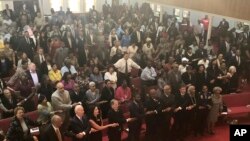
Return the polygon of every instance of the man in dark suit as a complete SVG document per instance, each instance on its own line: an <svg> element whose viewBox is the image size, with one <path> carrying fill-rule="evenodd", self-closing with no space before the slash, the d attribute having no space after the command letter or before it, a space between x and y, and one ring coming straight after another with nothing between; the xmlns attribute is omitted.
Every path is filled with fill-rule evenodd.
<svg viewBox="0 0 250 141"><path fill-rule="evenodd" d="M6 3L5 8L7 8L2 11L2 15L4 15L8 17L13 21L15 21L15 18L14 13L10 8L9 10L9 5L7 4Z"/></svg>
<svg viewBox="0 0 250 141"><path fill-rule="evenodd" d="M162 118L161 123L162 121L161 128L162 126L161 133L161 140L164 141L170 141L171 139L170 134L171 118L173 114L173 111L175 107L175 97L172 93L170 85L165 85L163 89L164 90L160 97L160 98L162 102Z"/></svg>
<svg viewBox="0 0 250 141"><path fill-rule="evenodd" d="M25 31L24 34L24 36L20 39L19 44L17 51L24 52L26 53L29 59L33 60L33 56L35 48L35 45L33 39L29 37L29 35L28 31Z"/></svg>
<svg viewBox="0 0 250 141"><path fill-rule="evenodd" d="M12 62L6 57L5 58L5 54L2 52L0 52L0 77L5 78L3 77L8 77L10 74L11 69L12 71L13 66Z"/></svg>
<svg viewBox="0 0 250 141"><path fill-rule="evenodd" d="M172 66L172 70L168 72L168 84L171 86L173 93L178 93L178 91L181 85L183 84L181 76L181 73L178 69L178 64L173 64Z"/></svg>
<svg viewBox="0 0 250 141"><path fill-rule="evenodd" d="M219 23L218 28L221 34L221 36L225 36L228 30L229 26L228 20L227 22L226 19L223 18L221 22Z"/></svg>
<svg viewBox="0 0 250 141"><path fill-rule="evenodd" d="M210 110L212 106L212 103L211 94L208 90L208 88L205 84L202 88L202 92L198 93L200 94L198 95L200 100L199 103L197 116L199 117L197 121L196 121L198 126L198 130L200 135L203 135L206 129L207 125L207 118Z"/></svg>
<svg viewBox="0 0 250 141"><path fill-rule="evenodd" d="M41 65L45 60L45 56L42 48L39 48L36 55L34 56L34 60L33 61L36 65L39 69Z"/></svg>
<svg viewBox="0 0 250 141"><path fill-rule="evenodd" d="M89 133L91 132L90 130L91 128L89 122L87 118L84 114L85 114L84 109L81 105L76 105L74 109L75 113L75 116L71 119L67 134L71 137L73 141L87 141Z"/></svg>
<svg viewBox="0 0 250 141"><path fill-rule="evenodd" d="M62 118L60 116L56 115L54 115L51 119L51 124L49 126L45 128L44 132L41 133L41 141L61 141L65 140L62 138L64 138L63 133L60 128L62 124Z"/></svg>
<svg viewBox="0 0 250 141"><path fill-rule="evenodd" d="M242 72L244 63L244 59L242 59L241 55L241 51L238 49L237 51L236 49L235 56L232 57L230 65L235 66L238 74L242 74L239 72Z"/></svg>
<svg viewBox="0 0 250 141"><path fill-rule="evenodd" d="M30 63L32 64L29 64L29 68L26 72L28 79L32 81L34 85L35 86L39 86L41 81L41 76L39 72L38 70L37 72L36 65L34 63Z"/></svg>
<svg viewBox="0 0 250 141"><path fill-rule="evenodd" d="M88 112L86 103L85 102L85 95L84 91L81 90L79 84L77 83L75 83L72 91L69 92L72 103L81 103L83 106L86 112ZM70 111L72 116L73 114L74 116L74 111L73 109Z"/></svg>
<svg viewBox="0 0 250 141"><path fill-rule="evenodd" d="M76 47L76 45L75 38L73 38L72 33L69 31L67 31L63 41L64 41L66 47L69 48L70 51L74 51Z"/></svg>
<svg viewBox="0 0 250 141"><path fill-rule="evenodd" d="M100 101L106 101L108 102L104 103L101 105L102 113L103 118L106 118L108 113L110 109L110 102L113 98L114 100L114 90L113 88L110 80L105 80L105 85L103 89L102 88L102 92L101 96Z"/></svg>
<svg viewBox="0 0 250 141"><path fill-rule="evenodd" d="M160 122L161 118L159 115L162 111L161 106L161 102L158 98L155 89L151 89L149 92L149 97L147 101L146 99L145 105L145 109L146 115L145 119L146 125L146 141L154 141L152 140L158 141L160 138L161 120Z"/></svg>
<svg viewBox="0 0 250 141"><path fill-rule="evenodd" d="M195 54L195 58L199 59L200 60L203 58L205 58L203 57L209 55L207 54L207 50L205 49L204 48L204 42L200 42L199 44L199 48L196 50Z"/></svg>
<svg viewBox="0 0 250 141"><path fill-rule="evenodd" d="M173 137L173 139L176 139L183 140L186 135L187 130L187 126L186 115L186 111L187 101L188 97L186 93L186 88L187 87L183 86L178 90L180 91L177 95L176 93L175 102L174 117L174 121L175 121L172 129Z"/></svg>
<svg viewBox="0 0 250 141"><path fill-rule="evenodd" d="M138 141L140 140L140 136L142 121L144 117L144 109L143 105L141 101L141 98L139 94L138 94L134 96L134 100L133 101L129 106L130 117L132 118L136 118L136 120L132 122L131 121L128 125L129 129L128 137L128 141Z"/></svg>
<svg viewBox="0 0 250 141"><path fill-rule="evenodd" d="M79 34L78 34L76 47L78 51L77 53L78 53L77 55L79 66L82 67L87 63L87 58L85 50L85 40L87 39L85 39L83 31L79 31Z"/></svg>
<svg viewBox="0 0 250 141"><path fill-rule="evenodd" d="M135 44L139 47L137 48L142 48L142 40L143 38L141 32L140 32L138 27L134 29L134 31L131 36L131 42L133 43L137 43Z"/></svg>
<svg viewBox="0 0 250 141"><path fill-rule="evenodd" d="M189 86L190 85L194 85L196 83L195 76L192 69L192 66L187 66L186 69L186 73L185 71L182 75L182 79L185 84L185 85Z"/></svg>
<svg viewBox="0 0 250 141"><path fill-rule="evenodd" d="M108 135L109 141L121 141L121 134L123 130L123 124L132 120L131 118L125 119L124 115L123 117L123 113L120 109L119 111L119 102L117 100L113 99L110 103L111 103L111 108L108 114L108 120L110 124L114 123L118 123L120 125L118 126L109 128L108 131Z"/></svg>
<svg viewBox="0 0 250 141"><path fill-rule="evenodd" d="M191 129L191 131L194 131L194 135L197 136L199 134L197 120L199 119L197 115L197 113L199 105L199 98L196 93L195 87L192 85L190 85L187 90L187 104L185 108L186 110L186 116L185 114L187 125L187 129ZM190 131L190 130L187 130L189 135Z"/></svg>

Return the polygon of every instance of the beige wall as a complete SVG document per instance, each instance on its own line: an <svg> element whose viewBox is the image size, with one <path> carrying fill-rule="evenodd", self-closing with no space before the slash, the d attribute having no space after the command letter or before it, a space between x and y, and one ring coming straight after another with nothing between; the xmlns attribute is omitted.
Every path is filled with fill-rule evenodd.
<svg viewBox="0 0 250 141"><path fill-rule="evenodd" d="M224 16L226 16L249 21L250 19L250 0L148 0L148 2L164 4L179 7L196 10Z"/></svg>

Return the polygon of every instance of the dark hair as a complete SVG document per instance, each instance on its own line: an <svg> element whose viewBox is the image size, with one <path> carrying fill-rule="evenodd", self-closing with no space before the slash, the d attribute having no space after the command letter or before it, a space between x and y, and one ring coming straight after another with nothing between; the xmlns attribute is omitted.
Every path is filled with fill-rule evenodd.
<svg viewBox="0 0 250 141"><path fill-rule="evenodd" d="M96 105L91 105L89 108L89 117L92 119L101 119L102 117L102 115L100 107ZM94 115L94 111L96 107L99 111L99 116L98 114L96 118Z"/></svg>
<svg viewBox="0 0 250 141"><path fill-rule="evenodd" d="M38 104L41 104L44 100L45 99L47 98L43 95L40 95L38 99Z"/></svg>
<svg viewBox="0 0 250 141"><path fill-rule="evenodd" d="M14 109L14 113L15 117L17 113L19 110L23 110L21 111L25 112L25 109L23 107L19 106Z"/></svg>

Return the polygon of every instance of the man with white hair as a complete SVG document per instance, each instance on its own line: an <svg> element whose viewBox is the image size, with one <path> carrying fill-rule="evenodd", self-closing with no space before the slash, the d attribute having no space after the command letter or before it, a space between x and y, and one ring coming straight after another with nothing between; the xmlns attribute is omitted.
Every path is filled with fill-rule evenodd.
<svg viewBox="0 0 250 141"><path fill-rule="evenodd" d="M191 130L195 131L194 132L194 135L197 136L199 132L198 130L199 128L197 127L199 127L197 123L198 119L199 119L197 115L199 101L199 97L197 95L195 90L195 86L191 85L190 85L187 90L188 97L187 101L186 110L187 111L186 114L188 126L189 129L191 126Z"/></svg>
<svg viewBox="0 0 250 141"><path fill-rule="evenodd" d="M69 131L70 134L69 135L71 136L73 141L85 141L87 140L87 136L89 133L91 128L87 118L85 115L85 112L83 106L79 105L77 105L76 107L75 105L74 113L75 111L75 116L71 119L68 131Z"/></svg>
<svg viewBox="0 0 250 141"><path fill-rule="evenodd" d="M34 86L39 86L40 84L40 77L41 79L40 75L36 70L36 65L34 63L30 63L32 64L29 64L29 67L27 71L26 72L26 73L28 77L28 79L29 79L33 82Z"/></svg>

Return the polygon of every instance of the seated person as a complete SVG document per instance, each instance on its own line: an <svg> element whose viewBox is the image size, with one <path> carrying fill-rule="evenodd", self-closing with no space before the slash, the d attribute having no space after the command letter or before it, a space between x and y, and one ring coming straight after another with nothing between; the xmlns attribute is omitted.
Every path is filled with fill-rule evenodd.
<svg viewBox="0 0 250 141"><path fill-rule="evenodd" d="M115 92L115 99L119 101L119 102L123 102L130 101L131 99L131 94L132 96L131 91L131 90L127 85L127 84L126 80L124 80L121 86L118 87Z"/></svg>
<svg viewBox="0 0 250 141"><path fill-rule="evenodd" d="M33 121L27 117L24 116L24 113L25 111L23 107L18 107L14 109L14 114L15 116L13 120L10 124L10 127L7 132L6 136L6 140L12 141L16 140L25 141L38 141L37 137L32 135L31 135L30 131L30 127L36 127L42 125L38 123L34 121Z"/></svg>
<svg viewBox="0 0 250 141"><path fill-rule="evenodd" d="M89 77L90 81L96 82L95 83L97 86L98 88L101 84L102 86L103 80L104 82L103 77L100 71L99 72L99 68L96 66L95 66L92 73L90 75L90 79Z"/></svg>
<svg viewBox="0 0 250 141"><path fill-rule="evenodd" d="M50 79L53 83L54 84L57 82L61 81L62 78L61 71L58 69L56 64L53 64L52 67L52 69L50 70L48 75Z"/></svg>
<svg viewBox="0 0 250 141"><path fill-rule="evenodd" d="M155 70L152 66L152 62L150 60L149 62L148 60L147 65L143 70L141 74L141 78L144 84L144 85L149 86L155 85L157 84L156 81L157 74Z"/></svg>
<svg viewBox="0 0 250 141"><path fill-rule="evenodd" d="M74 78L77 74L77 70L76 72L75 65L74 67L71 63L71 60L69 59L65 59L64 63L65 65L61 68L61 72L62 76L63 76L65 72L69 72L72 76L73 75Z"/></svg>
<svg viewBox="0 0 250 141"><path fill-rule="evenodd" d="M99 89L96 88L95 82L90 82L89 85L89 90L86 91L86 103L89 104L95 104L99 101L101 96L99 92Z"/></svg>
<svg viewBox="0 0 250 141"><path fill-rule="evenodd" d="M65 72L63 76L62 81L61 81L64 86L64 89L69 91L73 90L73 89L75 82L72 78L72 76L69 72Z"/></svg>
<svg viewBox="0 0 250 141"><path fill-rule="evenodd" d="M0 101L0 108L3 112L2 113L2 117L5 118L11 117L14 116L14 109L15 109L17 104L17 100L15 96L13 95L12 94L10 90L6 89L4 89L3 94L0 98L1 98Z"/></svg>

